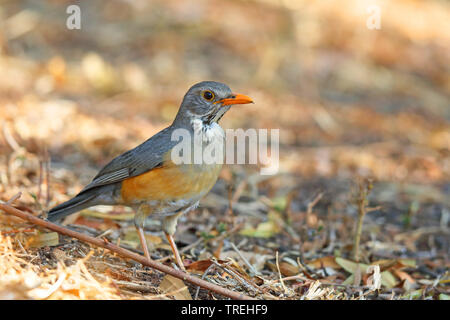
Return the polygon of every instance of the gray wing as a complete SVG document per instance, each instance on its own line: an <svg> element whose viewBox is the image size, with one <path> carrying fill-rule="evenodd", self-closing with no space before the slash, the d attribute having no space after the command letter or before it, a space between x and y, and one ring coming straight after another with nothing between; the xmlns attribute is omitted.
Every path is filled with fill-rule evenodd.
<svg viewBox="0 0 450 320"><path fill-rule="evenodd" d="M94 178L92 182L85 187L80 193L81 193L94 188L119 182L125 179L139 175L163 165L163 155L171 149L177 142L171 140L170 134L166 128L135 148L126 152L115 158L104 167L100 171Z"/></svg>

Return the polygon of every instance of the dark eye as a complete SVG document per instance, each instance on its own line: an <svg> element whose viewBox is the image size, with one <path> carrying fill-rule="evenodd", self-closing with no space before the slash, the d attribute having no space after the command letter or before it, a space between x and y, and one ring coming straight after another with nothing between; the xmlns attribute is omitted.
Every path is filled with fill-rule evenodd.
<svg viewBox="0 0 450 320"><path fill-rule="evenodd" d="M203 94L203 98L209 101L210 101L214 98L214 94L210 91L204 91Z"/></svg>

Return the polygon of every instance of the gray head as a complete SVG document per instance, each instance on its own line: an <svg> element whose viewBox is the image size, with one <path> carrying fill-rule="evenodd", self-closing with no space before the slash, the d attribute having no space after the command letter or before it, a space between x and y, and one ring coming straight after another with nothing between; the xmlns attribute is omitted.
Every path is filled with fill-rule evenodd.
<svg viewBox="0 0 450 320"><path fill-rule="evenodd" d="M203 81L192 86L185 95L177 115L173 124L189 122L195 119L200 119L206 124L219 121L224 114L229 110L232 105L252 103L252 99L244 95L232 93L231 89L226 85L222 83L213 81Z"/></svg>

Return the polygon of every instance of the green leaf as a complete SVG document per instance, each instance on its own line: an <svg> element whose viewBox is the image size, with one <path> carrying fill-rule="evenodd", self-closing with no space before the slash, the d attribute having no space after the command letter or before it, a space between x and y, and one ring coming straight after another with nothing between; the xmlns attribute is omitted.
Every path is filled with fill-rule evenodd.
<svg viewBox="0 0 450 320"><path fill-rule="evenodd" d="M285 197L278 197L272 200L273 206L273 208L279 212L283 212L285 209L287 205L287 198Z"/></svg>
<svg viewBox="0 0 450 320"><path fill-rule="evenodd" d="M224 223L222 222L218 224L217 229L218 232L221 233L225 232L227 229L227 225Z"/></svg>

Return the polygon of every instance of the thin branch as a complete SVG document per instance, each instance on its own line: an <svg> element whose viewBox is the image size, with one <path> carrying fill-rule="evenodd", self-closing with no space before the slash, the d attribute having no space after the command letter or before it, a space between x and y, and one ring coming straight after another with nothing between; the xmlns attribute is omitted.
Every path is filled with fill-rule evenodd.
<svg viewBox="0 0 450 320"><path fill-rule="evenodd" d="M279 260L278 251L276 251L276 265L278 270L279 276L279 280L285 292L287 292L287 289L283 281L279 265Z"/></svg>
<svg viewBox="0 0 450 320"><path fill-rule="evenodd" d="M356 225L355 229L354 242L353 248L352 257L354 261L359 262L359 254L360 242L362 231L363 221L365 216L368 212L375 211L380 209L380 207L368 208L367 206L369 202L368 198L373 187L373 183L371 179L368 179L365 183L360 180L358 184L359 189L355 199L355 202L358 208L358 216Z"/></svg>
<svg viewBox="0 0 450 320"><path fill-rule="evenodd" d="M236 246L233 242L229 241L231 242L229 242L232 248L239 256L247 266L249 269L253 274L254 275L261 275L261 273L257 271L255 267L251 264L250 263L244 256L241 252Z"/></svg>
<svg viewBox="0 0 450 320"><path fill-rule="evenodd" d="M10 199L5 203L9 205L11 204L16 200L21 197L22 193L20 192L19 192Z"/></svg>
<svg viewBox="0 0 450 320"><path fill-rule="evenodd" d="M243 294L226 289L193 276L181 271L172 268L152 260L152 261L147 260L144 256L139 255L118 246L110 242L85 235L63 227L53 223L43 220L23 211L17 209L7 204L0 204L0 209L10 214L21 218L34 224L54 231L106 249L116 253L122 257L134 260L144 265L189 282L195 285L232 299L241 300L253 300L253 298Z"/></svg>

